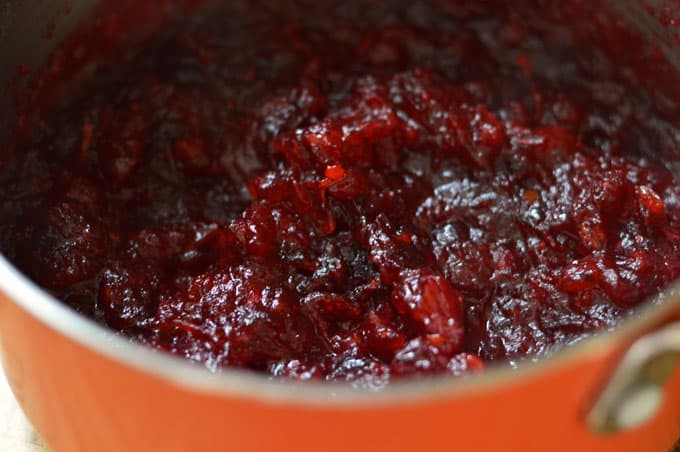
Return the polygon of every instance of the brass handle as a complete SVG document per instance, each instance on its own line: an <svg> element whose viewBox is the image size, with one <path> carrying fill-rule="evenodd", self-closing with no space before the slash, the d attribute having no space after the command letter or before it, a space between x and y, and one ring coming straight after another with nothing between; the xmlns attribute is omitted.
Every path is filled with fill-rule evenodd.
<svg viewBox="0 0 680 452"><path fill-rule="evenodd" d="M651 419L659 408L663 399L664 385L680 362L680 322L668 325L639 339L630 347L614 372L612 377L588 414L587 421L590 428L599 433L614 433L635 427Z"/></svg>

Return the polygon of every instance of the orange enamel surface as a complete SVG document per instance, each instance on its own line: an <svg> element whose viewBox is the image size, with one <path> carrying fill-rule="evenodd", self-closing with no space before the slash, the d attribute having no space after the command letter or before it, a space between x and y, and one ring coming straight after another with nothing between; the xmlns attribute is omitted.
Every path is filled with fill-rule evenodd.
<svg viewBox="0 0 680 452"><path fill-rule="evenodd" d="M4 362L12 387L30 419L55 452L108 452L161 450L167 452L204 451L347 451L477 450L532 451L560 450L605 451L666 451L680 434L680 372L670 383L662 411L654 421L634 431L619 435L599 436L589 433L581 420L591 396L606 373L610 352L603 350L598 358L576 361L560 369L529 376L518 383L503 383L491 389L461 397L444 394L435 398L372 406L311 406L303 404L264 403L244 394L238 397L198 394L112 361L58 334L4 298L0 298L0 325Z"/></svg>

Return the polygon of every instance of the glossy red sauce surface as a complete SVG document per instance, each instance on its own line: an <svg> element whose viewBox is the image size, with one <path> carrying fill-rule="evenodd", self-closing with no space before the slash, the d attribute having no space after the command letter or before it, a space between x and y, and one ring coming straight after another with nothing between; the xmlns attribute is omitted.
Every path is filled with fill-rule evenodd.
<svg viewBox="0 0 680 452"><path fill-rule="evenodd" d="M300 379L348 380L378 388L396 376L431 373L459 374L484 368L484 362L540 356L606 328L680 275L680 186L634 134L647 130L631 112L643 108L609 67L594 70L596 80L568 64L541 59L553 51L507 10L490 16L474 7L452 6L446 2L342 2L330 8L313 2L231 3L186 17L179 14L131 53L99 68L75 93L42 115L26 140L14 143L12 156L4 161L0 181L0 246L21 269L73 308L141 342L217 369L230 365ZM559 83L550 78L551 71L563 77Z"/></svg>

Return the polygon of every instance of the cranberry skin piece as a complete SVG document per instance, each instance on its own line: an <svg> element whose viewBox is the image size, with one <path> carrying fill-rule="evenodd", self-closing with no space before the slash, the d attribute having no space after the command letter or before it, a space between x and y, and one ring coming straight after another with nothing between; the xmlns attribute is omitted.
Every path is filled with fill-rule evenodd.
<svg viewBox="0 0 680 452"><path fill-rule="evenodd" d="M603 215L608 218L614 218L627 214L628 206L631 202L635 189L633 184L627 180L625 170L616 170L608 171L599 185L594 187L593 199Z"/></svg>
<svg viewBox="0 0 680 452"><path fill-rule="evenodd" d="M366 245L369 249L371 262L378 268L382 282L387 285L392 285L400 279L400 272L406 268L410 268L427 264L426 260L429 256L426 250L413 244L414 236L407 231L396 231L385 213L380 213L376 220L362 228L362 232L365 236Z"/></svg>
<svg viewBox="0 0 680 452"><path fill-rule="evenodd" d="M472 132L472 143L468 145L468 151L474 162L482 168L492 168L493 163L501 151L503 147L508 144L504 125L497 116L489 112L485 106L479 104L470 115L469 126Z"/></svg>
<svg viewBox="0 0 680 452"><path fill-rule="evenodd" d="M664 203L662 199L651 187L645 185L636 187L635 194L638 201L640 214L646 224L653 227L656 225L664 225L666 218Z"/></svg>
<svg viewBox="0 0 680 452"><path fill-rule="evenodd" d="M246 252L256 256L266 256L278 251L277 244L277 232L275 220L272 217L272 209L267 203L259 202L251 205L242 215L242 217L234 221L230 226L230 231L237 239L241 245L245 248Z"/></svg>
<svg viewBox="0 0 680 452"><path fill-rule="evenodd" d="M301 185L290 173L269 172L262 176L252 180L249 186L249 190L256 199L268 201L272 203L281 203L287 201L299 213L303 214L313 209L314 205L314 199L312 193Z"/></svg>
<svg viewBox="0 0 680 452"><path fill-rule="evenodd" d="M306 296L301 302L314 318L339 321L355 321L360 317L361 311L358 307L354 305L346 298L338 294L330 293L314 292Z"/></svg>
<svg viewBox="0 0 680 452"><path fill-rule="evenodd" d="M386 362L390 362L398 351L403 348L406 343L406 337L387 319L374 312L370 312L364 319L361 325L361 329L369 350L371 354Z"/></svg>
<svg viewBox="0 0 680 452"><path fill-rule="evenodd" d="M332 182L328 189L328 194L336 199L345 200L351 200L366 193L369 185L368 183L366 174L359 170L350 170L344 172L342 177Z"/></svg>
<svg viewBox="0 0 680 452"><path fill-rule="evenodd" d="M482 299L486 292L486 284L494 274L495 266L490 247L484 244L478 244L460 239L455 233L451 232L452 228L446 227L435 230L438 237L435 249L439 265L443 268L443 274L452 285L464 295Z"/></svg>
<svg viewBox="0 0 680 452"><path fill-rule="evenodd" d="M447 280L440 275L436 275L424 269L405 270L400 273L398 282L392 294L391 299L396 311L410 319L421 333L434 336L439 335L447 341L452 349L457 349L461 346L464 334L463 325L463 298L450 284Z"/></svg>
<svg viewBox="0 0 680 452"><path fill-rule="evenodd" d="M108 325L119 330L132 330L136 327L141 327L155 307L155 301L162 276L162 271L152 265L138 264L126 264L122 262L117 262L103 271L99 285L98 306L103 311L105 320Z"/></svg>
<svg viewBox="0 0 680 452"><path fill-rule="evenodd" d="M314 330L327 348L335 353L341 353L352 347L357 341L352 334L347 333L343 325L356 323L361 314L361 310L346 298L338 294L314 292L304 297L302 301L302 310L314 326Z"/></svg>
<svg viewBox="0 0 680 452"><path fill-rule="evenodd" d="M576 293L596 286L603 275L596 259L590 258L586 258L581 260L577 260L562 268L559 272L557 283L559 288L563 291Z"/></svg>
<svg viewBox="0 0 680 452"><path fill-rule="evenodd" d="M278 97L267 101L257 110L257 118L263 122L263 129L270 137L275 137L283 132L294 129L302 123L320 113L326 105L327 101L323 94L313 87L309 86L294 88L285 96Z"/></svg>
<svg viewBox="0 0 680 452"><path fill-rule="evenodd" d="M607 237L606 226L602 217L598 212L595 212L590 209L585 209L577 215L576 220L578 225L577 230L582 244L586 249L594 251L601 250L604 248L607 242Z"/></svg>
<svg viewBox="0 0 680 452"><path fill-rule="evenodd" d="M448 343L438 335L426 336L413 339L397 353L391 363L390 368L394 375L401 376L423 373L440 373L446 369L453 353L450 348Z"/></svg>

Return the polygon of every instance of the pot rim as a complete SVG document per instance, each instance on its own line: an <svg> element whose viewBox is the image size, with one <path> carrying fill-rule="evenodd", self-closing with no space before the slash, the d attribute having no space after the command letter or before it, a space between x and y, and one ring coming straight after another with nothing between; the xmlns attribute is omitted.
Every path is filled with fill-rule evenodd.
<svg viewBox="0 0 680 452"><path fill-rule="evenodd" d="M0 255L0 294L48 327L76 343L118 363L192 392L229 397L253 398L265 402L293 403L308 405L360 406L389 404L435 398L460 396L494 389L499 386L515 384L532 377L562 368L576 361L590 358L638 336L680 310L680 283L675 284L641 307L612 330L593 336L534 362L523 363L514 368L508 363L490 365L481 375L472 375L456 378L449 375L394 380L379 391L360 390L344 382L306 381L301 383L293 380L276 379L251 371L228 368L215 372L181 357L153 349L146 345L135 342L76 312L36 285L11 264L4 256Z"/></svg>

